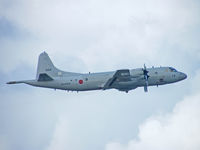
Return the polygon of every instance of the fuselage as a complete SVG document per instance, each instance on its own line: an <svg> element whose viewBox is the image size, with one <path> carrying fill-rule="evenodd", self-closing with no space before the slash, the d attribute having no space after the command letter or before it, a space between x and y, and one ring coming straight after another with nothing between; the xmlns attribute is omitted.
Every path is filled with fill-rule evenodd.
<svg viewBox="0 0 200 150"><path fill-rule="evenodd" d="M39 55L36 79L34 80L12 81L7 83L10 84L25 83L33 86L49 88L65 90L72 91L77 91L98 90L117 89L121 91L127 91L135 89L138 87L144 87L144 91L147 92L148 90L148 86L152 86L159 85L168 84L180 81L186 78L186 74L179 72L175 69L171 67L157 67L147 68L144 64L144 68L132 69L131 70L127 69L123 69L115 71L108 72L92 73L86 73L86 74L70 72L63 71L55 67L52 62L50 58L46 52L44 52Z"/></svg>
<svg viewBox="0 0 200 150"><path fill-rule="evenodd" d="M53 79L55 80L49 81L42 81L30 80L25 83L35 86L57 89L72 91L81 91L94 90L98 90L103 89L104 86L110 78L112 78L115 73L115 71L110 72L92 73L82 74L72 75L72 76L61 74L58 76ZM147 68L148 74L149 76L148 81L148 85L151 86L156 86L161 85L168 84L180 81L186 78L187 77L184 73L176 71L174 68L170 67L153 67L151 68ZM110 87L107 89L111 89L113 88L117 89L121 91L128 91L136 88L145 86L145 81L142 68L137 68L139 69L131 69L130 71L131 81L117 82L115 83Z"/></svg>

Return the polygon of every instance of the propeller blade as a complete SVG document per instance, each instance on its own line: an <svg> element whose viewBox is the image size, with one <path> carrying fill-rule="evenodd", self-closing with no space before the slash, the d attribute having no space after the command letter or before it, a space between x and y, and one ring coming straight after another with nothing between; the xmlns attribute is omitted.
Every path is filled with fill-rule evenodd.
<svg viewBox="0 0 200 150"><path fill-rule="evenodd" d="M147 92L148 92L148 87L146 86L144 86L144 91Z"/></svg>
<svg viewBox="0 0 200 150"><path fill-rule="evenodd" d="M144 63L144 70L146 70L146 65Z"/></svg>
<svg viewBox="0 0 200 150"><path fill-rule="evenodd" d="M148 77L149 79L148 71L146 69L146 65L144 63L144 67L143 71L145 82L144 91L147 92L148 92Z"/></svg>
<svg viewBox="0 0 200 150"><path fill-rule="evenodd" d="M148 76L145 75L145 82L144 91L147 92L148 92Z"/></svg>

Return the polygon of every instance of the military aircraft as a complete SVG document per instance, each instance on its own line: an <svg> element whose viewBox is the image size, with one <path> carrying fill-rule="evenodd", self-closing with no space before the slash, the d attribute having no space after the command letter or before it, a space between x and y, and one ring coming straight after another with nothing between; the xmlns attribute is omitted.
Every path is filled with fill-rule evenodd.
<svg viewBox="0 0 200 150"><path fill-rule="evenodd" d="M171 67L157 67L147 68L144 64L144 68L130 69L132 70L127 69L123 69L109 72L91 73L82 74L82 73L67 72L57 69L53 64L47 53L44 52L39 55L36 79L31 80L15 81L8 82L7 84L14 84L23 83L34 86L48 88L65 90L70 91L78 91L99 90L116 89L128 93L128 91L135 89L138 87L144 87L144 91L148 93L148 86L155 86L173 83L186 79L187 75Z"/></svg>

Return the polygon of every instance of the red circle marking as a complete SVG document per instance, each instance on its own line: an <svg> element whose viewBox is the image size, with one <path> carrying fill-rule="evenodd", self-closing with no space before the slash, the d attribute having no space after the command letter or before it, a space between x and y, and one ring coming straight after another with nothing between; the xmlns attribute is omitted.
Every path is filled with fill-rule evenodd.
<svg viewBox="0 0 200 150"><path fill-rule="evenodd" d="M83 80L79 80L79 84L83 84Z"/></svg>

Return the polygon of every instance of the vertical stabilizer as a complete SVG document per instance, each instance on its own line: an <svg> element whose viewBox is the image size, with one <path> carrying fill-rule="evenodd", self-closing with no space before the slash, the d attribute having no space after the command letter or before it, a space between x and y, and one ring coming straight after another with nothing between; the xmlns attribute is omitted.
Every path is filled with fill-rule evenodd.
<svg viewBox="0 0 200 150"><path fill-rule="evenodd" d="M40 54L39 57L37 69L37 73L36 78L38 81L40 74L46 74L50 76L52 76L52 77L57 75L57 70L53 64L51 60L46 52L44 52Z"/></svg>
<svg viewBox="0 0 200 150"><path fill-rule="evenodd" d="M58 69L54 66L51 60L46 52L44 52L40 54L39 57L37 69L37 73L36 78L39 82L41 78L43 81L44 79L50 81L48 80L53 80L53 77L63 76L67 76L80 75L77 73L69 72L65 72Z"/></svg>

